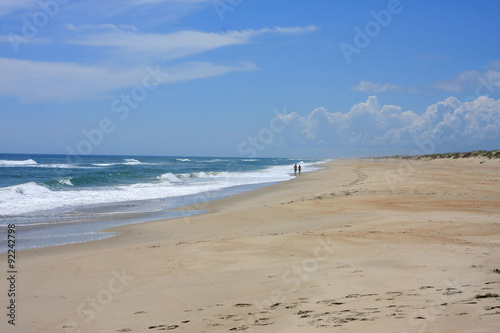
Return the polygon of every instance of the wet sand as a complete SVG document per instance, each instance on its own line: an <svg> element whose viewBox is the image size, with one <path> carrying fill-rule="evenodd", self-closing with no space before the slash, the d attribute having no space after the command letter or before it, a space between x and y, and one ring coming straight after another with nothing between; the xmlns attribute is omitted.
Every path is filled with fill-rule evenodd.
<svg viewBox="0 0 500 333"><path fill-rule="evenodd" d="M412 160L386 159L342 160L329 163L324 170L302 175L293 180L190 208L210 210L208 214L121 227L118 236L101 241L24 251L17 253L16 326L8 325L4 314L0 327L1 332L152 332L160 331L189 332L330 332L334 331L375 332L498 332L500 328L500 159L464 159ZM7 303L7 281L2 278L0 299L3 309ZM7 257L2 253L0 260L6 273Z"/></svg>

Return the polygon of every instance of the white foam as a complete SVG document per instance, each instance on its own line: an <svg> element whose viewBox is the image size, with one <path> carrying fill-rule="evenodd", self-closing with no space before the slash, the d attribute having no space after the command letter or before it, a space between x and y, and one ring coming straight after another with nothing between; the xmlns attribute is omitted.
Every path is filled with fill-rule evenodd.
<svg viewBox="0 0 500 333"><path fill-rule="evenodd" d="M63 185L67 185L71 186L75 185L71 182L71 179L74 177L68 177L61 179L57 179L57 183L58 182Z"/></svg>
<svg viewBox="0 0 500 333"><path fill-rule="evenodd" d="M192 160L188 159L179 158L175 160L183 162L188 162Z"/></svg>
<svg viewBox="0 0 500 333"><path fill-rule="evenodd" d="M53 168L72 169L81 169L94 168L92 167L84 166L80 166L69 164L39 164L34 167L47 168Z"/></svg>
<svg viewBox="0 0 500 333"><path fill-rule="evenodd" d="M143 163L135 159L124 159L124 161L123 162L109 163L94 163L91 165L103 167L118 165L134 165L149 164L147 163Z"/></svg>
<svg viewBox="0 0 500 333"><path fill-rule="evenodd" d="M121 163L94 163L91 165L102 167L100 166L104 167L108 166L117 165Z"/></svg>
<svg viewBox="0 0 500 333"><path fill-rule="evenodd" d="M230 160L222 159L214 159L210 160L201 161L199 162L206 163L210 163L223 162L227 162Z"/></svg>
<svg viewBox="0 0 500 333"><path fill-rule="evenodd" d="M128 165L138 165L143 163L135 159L125 159L123 164Z"/></svg>
<svg viewBox="0 0 500 333"><path fill-rule="evenodd" d="M30 199L37 199L46 196L50 195L51 191L47 188L39 185L33 182L2 188L0 188L0 208L4 207L5 205L10 206L20 203L18 199L23 198L25 202L24 205L29 206L30 202ZM9 210L0 209L1 215L9 214Z"/></svg>
<svg viewBox="0 0 500 333"><path fill-rule="evenodd" d="M84 166L80 166L72 164L39 164L35 161L33 159L30 159L21 161L7 160L0 160L0 167L24 167L47 168L62 168L66 169L81 168L91 168L93 167Z"/></svg>
<svg viewBox="0 0 500 333"><path fill-rule="evenodd" d="M250 172L200 172L189 174L178 174L166 173L157 177L158 181L147 183L140 183L129 185L79 189L71 188L64 190L51 190L33 182L4 188L0 188L0 215L14 215L50 209L69 207L91 204L101 204L123 202L137 200L156 199L182 196L223 189L234 186L258 184L291 180L293 171L292 166L286 166L273 166L262 170ZM318 168L304 162L303 172L311 171ZM69 177L58 181L68 185L72 184Z"/></svg>
<svg viewBox="0 0 500 333"><path fill-rule="evenodd" d="M180 181L179 177L171 173L165 173L167 174L162 174L162 175L157 177L158 179L172 183L173 182L178 182Z"/></svg>
<svg viewBox="0 0 500 333"><path fill-rule="evenodd" d="M27 159L29 160L16 161L18 160L0 160L0 166L5 167L9 167L30 166L37 165L37 162L32 159Z"/></svg>

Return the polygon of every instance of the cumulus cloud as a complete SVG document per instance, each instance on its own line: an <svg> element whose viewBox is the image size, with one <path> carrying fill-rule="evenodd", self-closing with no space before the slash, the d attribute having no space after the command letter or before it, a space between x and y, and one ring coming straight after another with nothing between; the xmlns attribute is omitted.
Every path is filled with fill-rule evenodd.
<svg viewBox="0 0 500 333"><path fill-rule="evenodd" d="M365 102L354 105L348 112L330 112L321 107L314 110L306 116L302 116L295 112L281 115L281 120L285 123L289 124L283 134L283 140L292 144L329 147L340 146L389 146L393 147L414 146L430 140L433 145L450 145L467 147L487 143L491 144L500 142L500 100L496 100L482 96L471 102L464 103L454 97L450 97L445 100L429 106L422 114L418 114L411 110L403 110L400 106L390 105L380 105L376 96L371 96Z"/></svg>

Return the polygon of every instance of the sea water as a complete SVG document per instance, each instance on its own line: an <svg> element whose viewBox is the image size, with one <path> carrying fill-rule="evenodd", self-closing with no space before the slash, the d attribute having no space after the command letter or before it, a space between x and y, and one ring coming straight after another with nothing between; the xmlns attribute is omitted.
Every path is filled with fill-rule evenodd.
<svg viewBox="0 0 500 333"><path fill-rule="evenodd" d="M170 211L172 209L217 199L294 178L293 164L301 164L303 173L320 169L313 165L324 161L317 159L259 158L168 157L142 156L89 156L0 154L0 234L5 234L9 224L16 224L16 249L26 249L102 239L114 234L97 232L110 227L192 215L201 211ZM0 252L7 251L7 239L0 238Z"/></svg>

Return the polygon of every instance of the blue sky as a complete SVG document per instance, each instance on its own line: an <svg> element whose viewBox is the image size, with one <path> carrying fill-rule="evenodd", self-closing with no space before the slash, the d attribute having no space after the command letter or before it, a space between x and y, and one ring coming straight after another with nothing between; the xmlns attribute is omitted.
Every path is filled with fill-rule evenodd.
<svg viewBox="0 0 500 333"><path fill-rule="evenodd" d="M31 0L3 0L0 7L0 153L114 154L188 156L349 157L496 149L500 147L500 1L457 1L395 0L374 1L278 0L113 0L109 1Z"/></svg>

